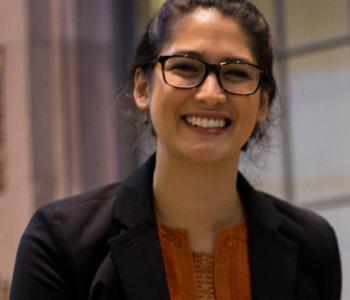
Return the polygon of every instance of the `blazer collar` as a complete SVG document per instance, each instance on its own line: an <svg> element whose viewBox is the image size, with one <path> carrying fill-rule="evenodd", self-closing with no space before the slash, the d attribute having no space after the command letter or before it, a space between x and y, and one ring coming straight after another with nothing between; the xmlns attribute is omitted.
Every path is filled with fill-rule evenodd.
<svg viewBox="0 0 350 300"><path fill-rule="evenodd" d="M169 299L166 277L162 260L162 255L157 233L156 224L153 208L153 199L152 184L155 161L154 155L130 177L122 183L116 195L115 217L125 230L110 240L111 256L116 266L126 292L128 299L143 299ZM239 172L237 186L247 215L249 260L251 272L251 280L253 295L253 300L287 300L292 299L296 268L297 244L282 234L283 222L280 214L267 196L253 189Z"/></svg>
<svg viewBox="0 0 350 300"><path fill-rule="evenodd" d="M155 154L153 154L140 168L124 181L120 185L115 196L117 198L114 216L125 228L130 228L141 222L155 223L155 219L153 205L153 175L155 164ZM277 230L281 224L281 217L273 205L270 200L266 200L263 193L256 191L249 183L239 171L237 181L237 187L245 209L248 218L248 222L275 230Z"/></svg>
<svg viewBox="0 0 350 300"><path fill-rule="evenodd" d="M154 154L129 177L121 183L115 196L116 200L114 215L116 220L127 229L134 227L136 224L146 222L150 224L156 224L153 206L153 174L155 166L155 154Z"/></svg>

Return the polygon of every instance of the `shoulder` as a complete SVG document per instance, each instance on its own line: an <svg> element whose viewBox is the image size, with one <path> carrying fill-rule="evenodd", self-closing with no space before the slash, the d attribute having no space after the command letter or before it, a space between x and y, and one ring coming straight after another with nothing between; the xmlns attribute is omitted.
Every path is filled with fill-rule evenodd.
<svg viewBox="0 0 350 300"><path fill-rule="evenodd" d="M54 201L47 204L37 210L32 217L21 239L20 250L23 253L29 252L36 248L40 248L42 252L49 248L56 257L62 257L71 258L67 261L75 262L89 260L91 255L103 255L107 248L108 239L112 233L113 228L114 198L115 192L118 188L118 184L114 183L83 193L63 199Z"/></svg>
<svg viewBox="0 0 350 300"><path fill-rule="evenodd" d="M65 294L66 299L75 299L74 292L87 296L86 286L91 281L98 266L108 251L108 241L113 225L114 198L115 190L118 189L118 184L112 184L94 190L64 199L52 202L38 209L34 214L22 236L17 255L14 273L12 290L20 295L29 290L41 291L43 295Z"/></svg>
<svg viewBox="0 0 350 300"><path fill-rule="evenodd" d="M59 240L65 240L68 245L73 245L79 249L81 244L92 243L98 244L101 239L107 241L110 236L116 234L121 227L128 224L129 218L131 223L135 223L138 217L144 213L144 206L150 206L151 192L146 192L153 186L151 184L154 160L154 158L149 160L129 177L122 181L113 183L70 197L52 202L38 209L32 218L25 233L32 232L39 229ZM145 201L147 205L142 205Z"/></svg>
<svg viewBox="0 0 350 300"><path fill-rule="evenodd" d="M38 209L34 214L27 228L26 232L34 232L37 230L45 230L49 234L58 238L63 238L69 242L75 242L83 240L84 232L90 232L89 237L97 236L108 230L111 225L113 217L114 197L119 185L118 183L115 183L97 188L87 192L82 193L69 197L51 202Z"/></svg>
<svg viewBox="0 0 350 300"><path fill-rule="evenodd" d="M265 225L272 228L279 228L292 237L300 239L307 236L308 239L317 238L323 234L332 232L331 226L329 224L325 219L316 213L304 208L299 207L287 201L283 200L261 191L256 190L245 178L242 174L239 173L237 186L247 213L248 217L253 223L257 222L264 226Z"/></svg>
<svg viewBox="0 0 350 300"><path fill-rule="evenodd" d="M33 216L29 226L35 225L39 221L49 225L61 224L70 227L72 230L76 224L76 226L82 225L87 221L91 222L96 221L113 213L114 200L114 196L119 184L117 183L106 185L87 192L82 193L48 203L43 206L36 211Z"/></svg>
<svg viewBox="0 0 350 300"><path fill-rule="evenodd" d="M39 208L35 214L44 217L48 217L59 220L66 221L71 217L74 216L74 218L89 218L97 213L102 213L108 211L112 208L113 204L114 197L120 183L113 183L92 190L75 195L62 199L51 202Z"/></svg>
<svg viewBox="0 0 350 300"><path fill-rule="evenodd" d="M324 237L324 235L333 235L333 230L330 224L325 218L314 212L305 208L299 207L289 202L280 199L265 193L259 193L266 201L270 201L276 210L282 218L282 228L287 231L290 235L299 236L306 236L308 240L315 239Z"/></svg>
<svg viewBox="0 0 350 300"><path fill-rule="evenodd" d="M299 258L304 265L314 265L314 268L319 270L323 267L326 269L332 269L331 265L336 266L340 266L340 258L337 239L334 229L326 219L318 214L307 209L296 206L290 203L267 194L259 192L261 196L261 200L269 201L275 209L281 218L281 224L278 231L287 239L296 243L298 247L300 255Z"/></svg>

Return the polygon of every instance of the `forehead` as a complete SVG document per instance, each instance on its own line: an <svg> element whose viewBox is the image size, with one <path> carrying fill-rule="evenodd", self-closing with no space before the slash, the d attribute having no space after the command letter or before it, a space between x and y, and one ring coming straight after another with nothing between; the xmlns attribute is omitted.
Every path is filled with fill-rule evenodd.
<svg viewBox="0 0 350 300"><path fill-rule="evenodd" d="M200 56L209 60L216 61L227 57L240 58L248 61L255 62L254 56L251 50L250 40L248 36L242 29L240 25L233 19L224 15L218 10L214 8L198 8L193 11L177 18L172 22L170 30L170 37L161 50L161 54L170 54L178 52L198 52Z"/></svg>

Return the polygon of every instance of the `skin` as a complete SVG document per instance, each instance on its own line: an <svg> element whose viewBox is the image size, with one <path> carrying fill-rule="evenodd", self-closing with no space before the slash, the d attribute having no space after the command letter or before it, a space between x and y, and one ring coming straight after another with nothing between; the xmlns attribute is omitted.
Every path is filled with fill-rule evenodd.
<svg viewBox="0 0 350 300"><path fill-rule="evenodd" d="M254 95L242 96L228 94L222 90L214 74L210 73L201 86L187 90L177 89L166 84L162 78L161 65L157 64L150 79L146 79L138 69L136 73L134 94L135 102L139 109L150 111L153 125L157 134L157 156L153 182L156 218L158 222L169 226L187 229L193 251L214 252L215 238L220 228L237 223L244 214L237 190L235 185L241 148L249 138L256 124L265 120L268 112L268 93L259 89ZM210 63L216 64L229 58L241 59L256 64L255 55L251 52L249 39L238 24L215 9L204 9L200 8L187 15L183 16L175 21L172 36L162 49L160 55L169 55L190 52ZM199 129L188 124L183 119L188 115L199 117L226 118L232 122L229 127L222 129Z"/></svg>

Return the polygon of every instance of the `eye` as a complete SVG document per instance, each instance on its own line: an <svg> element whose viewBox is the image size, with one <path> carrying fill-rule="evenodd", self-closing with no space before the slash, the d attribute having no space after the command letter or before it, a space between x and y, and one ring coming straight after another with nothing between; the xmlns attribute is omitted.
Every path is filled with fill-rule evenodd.
<svg viewBox="0 0 350 300"><path fill-rule="evenodd" d="M253 80L255 76L256 78L255 73L256 73L254 69L248 65L230 64L225 66L224 66L221 71L221 77L225 80L231 81L234 82L240 82L242 81Z"/></svg>
<svg viewBox="0 0 350 300"><path fill-rule="evenodd" d="M195 59L187 57L179 57L173 56L175 57L171 57L166 61L165 68L165 72L166 72L168 76L175 76L184 79L191 79L191 80L199 77L203 72L204 71L205 73L205 66Z"/></svg>
<svg viewBox="0 0 350 300"><path fill-rule="evenodd" d="M198 66L193 63L187 62L178 62L174 63L169 63L167 67L168 72L169 71L178 72L190 73L199 72L199 70Z"/></svg>

